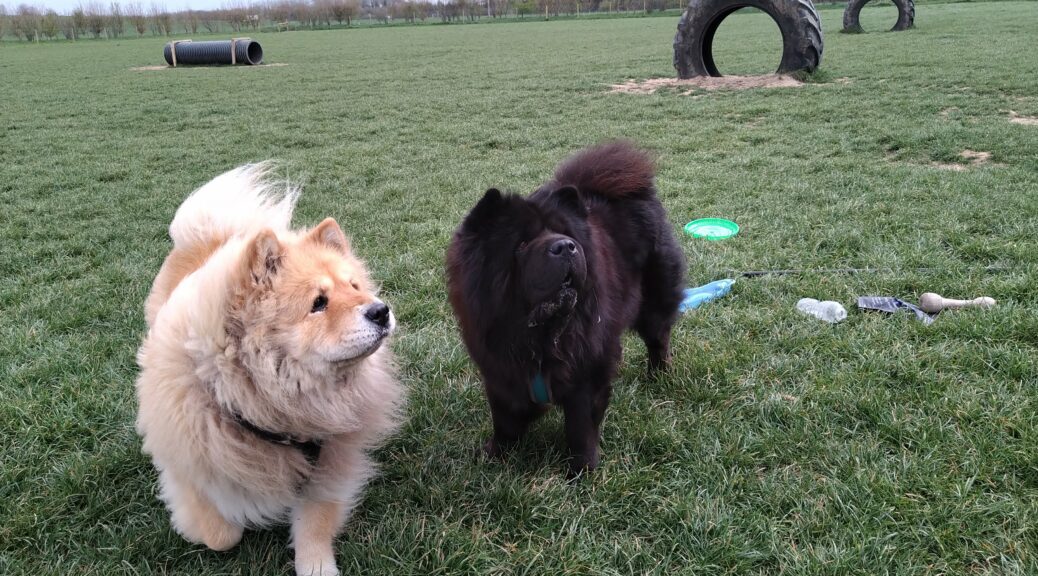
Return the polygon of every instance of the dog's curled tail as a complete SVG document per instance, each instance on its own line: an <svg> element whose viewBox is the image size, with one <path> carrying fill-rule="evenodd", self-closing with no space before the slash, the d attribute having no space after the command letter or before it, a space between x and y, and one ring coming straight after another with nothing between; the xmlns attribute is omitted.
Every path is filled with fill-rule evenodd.
<svg viewBox="0 0 1038 576"><path fill-rule="evenodd" d="M241 166L229 171L215 178L192 193L179 207L170 226L169 232L175 246L182 248L236 235L245 235L267 227L279 231L288 229L299 193L299 189L287 183L275 181L268 177L273 166L269 161Z"/></svg>
<svg viewBox="0 0 1038 576"><path fill-rule="evenodd" d="M628 140L617 140L583 150L575 154L563 162L556 170L555 179L560 185L573 185L583 193L592 193L615 198L642 196L652 194L655 171L654 161L648 152L638 148Z"/></svg>

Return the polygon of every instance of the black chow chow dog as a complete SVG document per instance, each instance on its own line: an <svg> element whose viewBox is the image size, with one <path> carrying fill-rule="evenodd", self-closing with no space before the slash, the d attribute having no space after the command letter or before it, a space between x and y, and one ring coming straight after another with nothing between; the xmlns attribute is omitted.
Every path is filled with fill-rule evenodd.
<svg viewBox="0 0 1038 576"><path fill-rule="evenodd" d="M608 403L613 379L622 356L621 337L624 330L632 327L647 344L649 372L665 368L669 361L669 339L683 293L685 260L654 189L654 165L648 154L621 140L581 151L560 165L552 179L526 198L489 189L457 229L446 257L450 300L471 357L480 368L493 419L493 436L485 443L485 452L496 457L516 441L550 403L563 407L566 438L571 457L570 470L573 475L597 467L600 428Z"/></svg>

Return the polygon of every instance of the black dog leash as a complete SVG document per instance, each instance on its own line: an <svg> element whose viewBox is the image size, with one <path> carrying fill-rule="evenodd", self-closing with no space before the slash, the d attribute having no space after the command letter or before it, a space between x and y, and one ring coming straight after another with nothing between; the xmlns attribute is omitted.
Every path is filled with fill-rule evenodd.
<svg viewBox="0 0 1038 576"><path fill-rule="evenodd" d="M740 271L730 270L726 272L727 276L757 277L771 275L797 275L813 273L818 274L847 274L870 273L923 272L946 271L946 268L923 267L919 268L898 269L890 268L845 268L823 269L781 269ZM1011 270L1009 266L989 266L982 269L985 273L993 273Z"/></svg>

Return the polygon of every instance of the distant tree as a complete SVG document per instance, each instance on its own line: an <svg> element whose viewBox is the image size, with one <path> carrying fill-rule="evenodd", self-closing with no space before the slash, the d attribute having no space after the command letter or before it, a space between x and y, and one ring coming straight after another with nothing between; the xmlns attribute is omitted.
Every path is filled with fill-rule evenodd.
<svg viewBox="0 0 1038 576"><path fill-rule="evenodd" d="M110 36L117 38L124 33L125 28L122 8L118 2L112 2L109 7L108 22L108 28Z"/></svg>
<svg viewBox="0 0 1038 576"><path fill-rule="evenodd" d="M147 29L147 17L142 6L139 2L133 2L126 6L125 11L127 18L139 37L143 36Z"/></svg>
<svg viewBox="0 0 1038 576"><path fill-rule="evenodd" d="M420 10L418 3L414 0L406 0L397 3L398 9L397 17L401 18L410 23L415 23L419 16Z"/></svg>
<svg viewBox="0 0 1038 576"><path fill-rule="evenodd" d="M70 16L64 16L59 19L61 32L66 40L76 40L77 36L72 17Z"/></svg>
<svg viewBox="0 0 1038 576"><path fill-rule="evenodd" d="M332 9L331 5L334 0L312 0L310 7L310 13L313 19L313 26L319 26L327 22L329 26L332 16Z"/></svg>
<svg viewBox="0 0 1038 576"><path fill-rule="evenodd" d="M234 32L240 32L247 21L247 10L245 5L240 2L230 2L224 4L221 10L221 19L228 23Z"/></svg>
<svg viewBox="0 0 1038 576"><path fill-rule="evenodd" d="M159 15L161 26L166 36L173 36L173 17L171 13L165 10L163 10Z"/></svg>
<svg viewBox="0 0 1038 576"><path fill-rule="evenodd" d="M58 34L60 29L59 22L59 16L56 11L52 9L48 9L44 14L41 20L40 27L40 32L49 39L54 39Z"/></svg>
<svg viewBox="0 0 1038 576"><path fill-rule="evenodd" d="M356 13L356 4L349 0L331 0L328 5L328 9L332 17L341 25L345 22L349 26L353 17Z"/></svg>
<svg viewBox="0 0 1038 576"><path fill-rule="evenodd" d="M347 26L351 26L354 19L356 19L360 12L360 6L358 0L342 0L343 9Z"/></svg>
<svg viewBox="0 0 1038 576"><path fill-rule="evenodd" d="M217 18L217 14L213 10L208 10L196 12L200 25L210 33L214 33L219 31L219 24Z"/></svg>
<svg viewBox="0 0 1038 576"><path fill-rule="evenodd" d="M297 0L290 2L290 7L291 15L288 19L298 21L301 25L313 28L315 25L315 20L312 8L307 2Z"/></svg>
<svg viewBox="0 0 1038 576"><path fill-rule="evenodd" d="M384 24L388 24L390 19L389 9L385 6L377 6L372 8L370 13L375 20L380 23Z"/></svg>
<svg viewBox="0 0 1038 576"><path fill-rule="evenodd" d="M284 23L289 21L291 17L291 6L288 2L282 1L271 1L264 8L267 18L276 24Z"/></svg>
<svg viewBox="0 0 1038 576"><path fill-rule="evenodd" d="M184 24L185 33L197 34L199 25L199 16L197 12L189 8L184 14L182 19Z"/></svg>
<svg viewBox="0 0 1038 576"><path fill-rule="evenodd" d="M153 3L150 10L151 26L153 35L160 35L171 36L173 32L172 29L172 17L164 5Z"/></svg>
<svg viewBox="0 0 1038 576"><path fill-rule="evenodd" d="M38 37L40 22L40 13L38 8L26 4L22 4L17 7L15 15L12 22L12 28L16 36L21 38L26 41L30 41Z"/></svg>
<svg viewBox="0 0 1038 576"><path fill-rule="evenodd" d="M6 6L0 3L0 42L6 32L8 25L8 18Z"/></svg>
<svg viewBox="0 0 1038 576"><path fill-rule="evenodd" d="M95 39L100 38L106 27L106 15L104 9L100 3L96 2L90 2L82 7L86 20L86 29L92 34Z"/></svg>
<svg viewBox="0 0 1038 576"><path fill-rule="evenodd" d="M81 5L72 10L72 15L71 13L72 26L75 38L81 38L86 29L86 15Z"/></svg>
<svg viewBox="0 0 1038 576"><path fill-rule="evenodd" d="M340 25L342 25L346 19L346 3L342 0L329 0L326 5L326 9L330 17L336 21Z"/></svg>

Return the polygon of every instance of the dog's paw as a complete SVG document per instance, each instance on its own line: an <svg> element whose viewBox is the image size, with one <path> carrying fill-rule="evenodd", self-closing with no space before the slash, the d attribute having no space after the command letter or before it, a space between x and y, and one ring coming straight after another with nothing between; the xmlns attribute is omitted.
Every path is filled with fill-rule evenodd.
<svg viewBox="0 0 1038 576"><path fill-rule="evenodd" d="M295 564L297 576L339 576L340 573L335 564L334 559L330 559L323 561L302 561L297 559Z"/></svg>
<svg viewBox="0 0 1038 576"><path fill-rule="evenodd" d="M232 525L228 523L224 523L216 526L211 526L205 538L205 543L210 549L220 552L229 550L239 543L243 535L243 529L238 526Z"/></svg>
<svg viewBox="0 0 1038 576"><path fill-rule="evenodd" d="M490 459L501 459L504 455L506 449L493 438L489 438L482 446L481 451L482 455Z"/></svg>
<svg viewBox="0 0 1038 576"><path fill-rule="evenodd" d="M593 471L598 467L600 459L600 451L597 449L588 454L574 454L571 458L569 464L569 470L567 474L567 479L572 483L577 483L585 476Z"/></svg>

